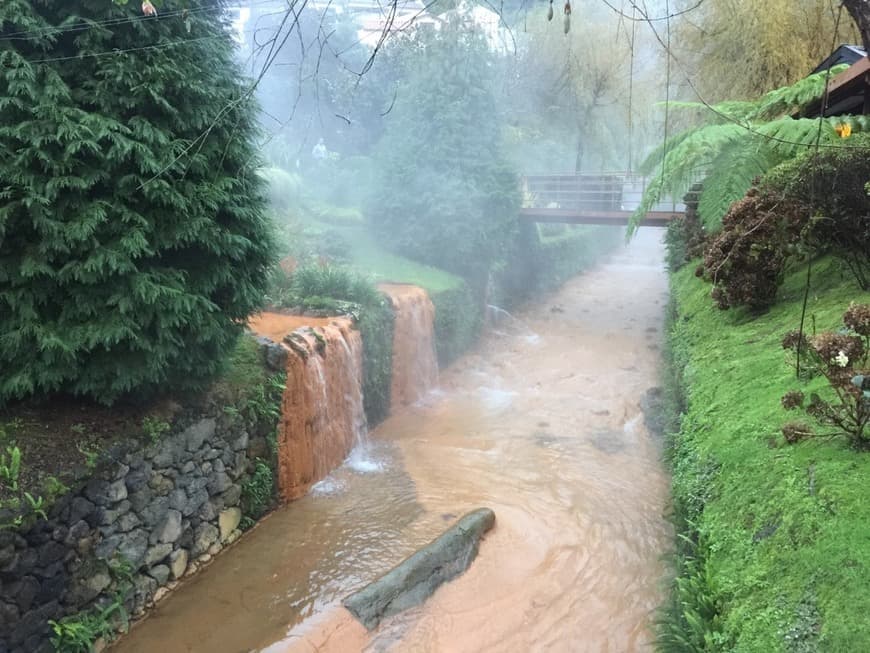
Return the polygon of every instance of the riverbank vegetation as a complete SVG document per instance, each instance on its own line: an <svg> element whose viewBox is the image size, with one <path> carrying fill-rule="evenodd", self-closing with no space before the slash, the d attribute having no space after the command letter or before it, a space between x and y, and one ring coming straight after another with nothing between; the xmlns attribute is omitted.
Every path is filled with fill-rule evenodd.
<svg viewBox="0 0 870 653"><path fill-rule="evenodd" d="M710 304L709 287L686 267L674 274L672 285L674 304L669 341L677 382L686 404L670 445L674 479L674 508L678 529L678 573L671 604L661 630L661 649L669 651L831 651L862 650L870 646L870 631L863 616L870 607L864 586L870 570L870 505L865 501L864 480L870 472L870 458L854 449L845 438L810 437L793 446L787 443L780 429L792 417L782 405L782 397L796 388L830 398L831 391L823 377L797 380L781 340L800 323L806 270L800 265L786 275L777 303L761 317L738 311L722 312ZM864 292L834 259L816 262L815 281L806 310L810 333L841 330L843 313L852 302L870 302L870 293Z"/></svg>
<svg viewBox="0 0 870 653"><path fill-rule="evenodd" d="M663 651L777 651L784 652L864 650L870 646L870 633L862 616L870 606L864 586L870 567L870 516L861 483L870 470L865 435L870 409L867 356L868 270L870 263L870 232L866 116L799 117L822 99L827 73L820 73L753 100L718 104L712 122L683 131L646 162L657 168L662 188L685 194L686 215L670 224L666 238L672 289L665 396L669 399L668 457L673 473L673 516L677 532L674 581L658 627L658 648Z"/></svg>

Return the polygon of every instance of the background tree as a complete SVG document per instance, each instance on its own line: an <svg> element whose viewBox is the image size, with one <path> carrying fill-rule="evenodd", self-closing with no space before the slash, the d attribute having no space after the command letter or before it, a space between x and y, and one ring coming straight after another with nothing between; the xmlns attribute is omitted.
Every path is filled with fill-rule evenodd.
<svg viewBox="0 0 870 653"><path fill-rule="evenodd" d="M848 11L859 31L865 51L870 52L870 0L843 0L843 5Z"/></svg>
<svg viewBox="0 0 870 653"><path fill-rule="evenodd" d="M254 149L254 108L234 57L234 46L220 1L191 1L189 14L145 19L137 6L119 7L103 0L81 2L6 0L0 6L0 249L0 402L36 393L63 391L110 401L125 393L197 385L219 369L223 356L262 297L270 254L270 228L264 217Z"/></svg>
<svg viewBox="0 0 870 653"><path fill-rule="evenodd" d="M675 33L672 43L679 60L690 68L688 72L707 101L754 98L772 89L792 84L803 78L829 55L832 43L860 43L860 37L852 23L843 16L837 31L837 7L826 0L766 0L763 4L753 0L707 0L697 9L675 20ZM850 0L846 5L868 4L866 0ZM696 3L685 1L685 9Z"/></svg>
<svg viewBox="0 0 870 653"><path fill-rule="evenodd" d="M616 23L610 10L602 6L583 7L582 20L575 20L568 34L564 34L561 22L547 20L543 9L530 12L523 31L516 31L517 53L503 58L505 69L505 101L508 107L514 158L525 173L542 173L628 169L629 150L642 151L656 144L648 137L659 130L662 110L652 106L663 81L655 67L646 65L651 37L641 26L632 33L630 25ZM632 39L636 48L633 81L630 77ZM629 111L635 127L630 140ZM633 95L631 108L628 100Z"/></svg>
<svg viewBox="0 0 870 653"><path fill-rule="evenodd" d="M385 134L373 155L377 176L368 217L379 240L395 251L466 276L482 291L490 269L504 251L513 234L519 202L516 177L509 166L502 147L504 119L493 90L497 66L484 38L470 25L465 24L459 16L453 16L437 31L417 33L404 55L400 92L387 118Z"/></svg>

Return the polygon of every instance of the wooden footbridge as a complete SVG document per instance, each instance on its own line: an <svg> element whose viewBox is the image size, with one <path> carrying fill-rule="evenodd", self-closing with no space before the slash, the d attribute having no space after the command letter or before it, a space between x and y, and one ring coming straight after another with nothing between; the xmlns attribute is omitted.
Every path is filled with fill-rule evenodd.
<svg viewBox="0 0 870 653"><path fill-rule="evenodd" d="M639 206L649 179L633 173L614 172L593 174L572 174L522 177L523 204L520 213L521 218L532 222L547 223L627 226L630 217ZM685 206L668 198L663 198L642 218L641 226L666 226L671 219L684 214Z"/></svg>

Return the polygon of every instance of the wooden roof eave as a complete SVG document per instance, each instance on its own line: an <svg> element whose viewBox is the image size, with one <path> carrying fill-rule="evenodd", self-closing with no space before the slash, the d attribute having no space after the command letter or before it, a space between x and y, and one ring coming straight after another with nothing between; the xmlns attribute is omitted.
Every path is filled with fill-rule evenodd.
<svg viewBox="0 0 870 653"><path fill-rule="evenodd" d="M866 87L868 83L868 75L870 75L870 57L865 56L847 69L830 79L828 83L828 106L830 107L861 87ZM812 118L819 116L821 112L821 102L817 101L807 106L802 110L793 114L793 118L807 117Z"/></svg>

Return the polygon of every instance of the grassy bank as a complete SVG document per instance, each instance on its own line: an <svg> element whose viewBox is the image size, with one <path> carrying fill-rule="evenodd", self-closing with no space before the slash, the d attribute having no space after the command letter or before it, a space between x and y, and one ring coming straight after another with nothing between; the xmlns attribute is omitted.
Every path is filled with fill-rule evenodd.
<svg viewBox="0 0 870 653"><path fill-rule="evenodd" d="M867 480L870 476L870 455L849 449L842 439L812 439L793 446L784 444L779 428L791 416L781 407L780 399L787 390L823 391L824 381L797 382L780 343L783 335L799 325L805 270L794 271L781 289L776 306L762 316L715 309L709 297L709 285L695 278L689 265L671 277L675 307L669 341L675 381L682 391L686 409L670 450L674 474L674 508L678 531L679 564L672 602L662 624L660 651L738 651L757 652L870 651L870 593L866 592L870 570L870 504L867 500ZM870 298L830 260L816 264L808 308L808 324L819 330L836 330L850 301L869 302Z"/></svg>

